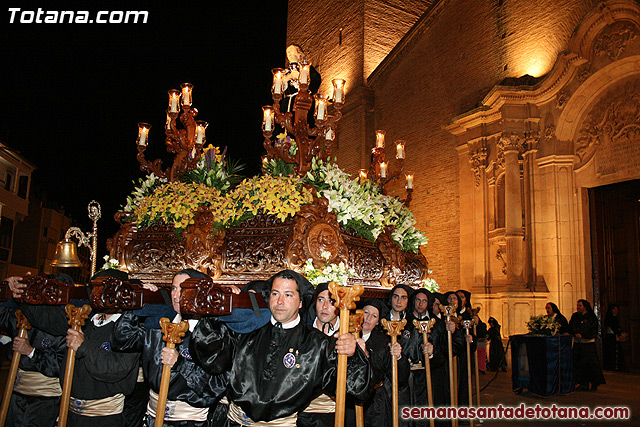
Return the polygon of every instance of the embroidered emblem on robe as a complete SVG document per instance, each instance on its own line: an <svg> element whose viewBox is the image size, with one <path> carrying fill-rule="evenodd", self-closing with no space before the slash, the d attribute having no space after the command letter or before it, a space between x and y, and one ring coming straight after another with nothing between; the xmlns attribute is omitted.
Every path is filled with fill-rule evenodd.
<svg viewBox="0 0 640 427"><path fill-rule="evenodd" d="M110 351L111 347L109 342L105 342L101 345L101 349L105 350L106 351Z"/></svg>
<svg viewBox="0 0 640 427"><path fill-rule="evenodd" d="M48 338L44 338L41 344L43 349L47 349L51 347L51 342Z"/></svg>
<svg viewBox="0 0 640 427"><path fill-rule="evenodd" d="M291 368L295 366L296 362L296 357L290 352L286 354L285 355L283 359L283 363L286 368Z"/></svg>
<svg viewBox="0 0 640 427"><path fill-rule="evenodd" d="M185 359L190 360L192 359L190 355L189 350L186 348L185 348L180 351L180 355L185 358Z"/></svg>

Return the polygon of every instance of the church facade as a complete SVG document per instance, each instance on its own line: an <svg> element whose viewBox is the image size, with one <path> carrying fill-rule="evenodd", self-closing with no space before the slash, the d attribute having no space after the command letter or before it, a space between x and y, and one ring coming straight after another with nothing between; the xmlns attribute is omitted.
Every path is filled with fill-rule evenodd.
<svg viewBox="0 0 640 427"><path fill-rule="evenodd" d="M319 93L328 93L332 77L347 79L346 102L338 133L338 162L351 174L368 166L377 128L386 130L387 141L406 140L405 169L415 173L412 207L418 226L430 239L424 253L442 290L466 289L472 292L472 305L482 307L482 319L494 316L503 326L503 335L526 332L525 322L534 314L543 314L546 301L554 301L568 318L574 310L577 298L591 300L600 314L609 303L621 303L621 313L635 343L639 342L640 320L633 313L640 311L638 230L640 190L640 4L633 0L541 0L534 2L510 0L442 0L424 1L374 0L332 1L289 0L288 42L300 44L324 79ZM404 182L398 181L392 190L403 196ZM633 359L639 361L638 345L634 343Z"/></svg>

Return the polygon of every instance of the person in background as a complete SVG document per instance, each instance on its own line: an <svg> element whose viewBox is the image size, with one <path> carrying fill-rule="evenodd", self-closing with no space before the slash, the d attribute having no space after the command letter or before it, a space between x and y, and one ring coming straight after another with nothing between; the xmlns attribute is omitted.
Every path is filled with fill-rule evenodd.
<svg viewBox="0 0 640 427"><path fill-rule="evenodd" d="M495 318L491 317L488 320L489 327L488 334L488 339L490 343L489 350L489 362L487 366L487 370L492 371L496 371L500 370L505 372L507 367L504 348L502 340L501 330L501 326Z"/></svg>
<svg viewBox="0 0 640 427"><path fill-rule="evenodd" d="M601 369L597 353L596 344L596 339L598 332L598 320L593 311L589 302L581 298L577 303L577 311L573 314L569 323L571 333L574 335L573 355L575 379L580 391L597 391L598 386L606 382Z"/></svg>
<svg viewBox="0 0 640 427"><path fill-rule="evenodd" d="M626 335L622 330L620 326L619 313L619 306L616 304L610 304L607 312L605 316L604 324L605 332L603 346L603 369L613 371L627 371L621 342L625 340Z"/></svg>
<svg viewBox="0 0 640 427"><path fill-rule="evenodd" d="M556 334L569 334L569 325L566 317L561 314L556 304L552 302L548 302L545 307L546 312L548 316L552 316L560 326Z"/></svg>

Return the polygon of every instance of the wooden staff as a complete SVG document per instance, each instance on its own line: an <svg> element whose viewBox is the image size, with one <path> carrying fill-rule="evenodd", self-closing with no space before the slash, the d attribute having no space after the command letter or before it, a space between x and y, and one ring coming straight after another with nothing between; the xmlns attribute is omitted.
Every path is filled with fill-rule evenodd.
<svg viewBox="0 0 640 427"><path fill-rule="evenodd" d="M14 351L8 377L6 382L4 396L1 409L0 407L0 425L4 426L5 424L10 402L21 356L20 352ZM17 310L15 314L17 322L18 333L18 337L23 338L27 338L27 331L31 329L31 325L23 314L21 310Z"/></svg>
<svg viewBox="0 0 640 427"><path fill-rule="evenodd" d="M340 310L340 336L349 332L349 310L355 309L355 302L359 300L360 295L363 293L364 289L362 285L357 284L350 287L340 287L336 282L332 282L327 286L335 302L334 306ZM338 355L338 365L336 397L335 427L344 427L346 392L347 366L348 355Z"/></svg>
<svg viewBox="0 0 640 427"><path fill-rule="evenodd" d="M427 321L421 321L414 318L413 323L416 329L422 333L423 341L423 345L426 347L428 343L428 336L430 332L436 321L436 319L431 319ZM424 356L425 362L425 370L427 387L427 391L428 403L429 407L433 408L433 401L432 382L430 368L430 361L429 357L426 353ZM434 427L434 419L430 417L430 427Z"/></svg>
<svg viewBox="0 0 640 427"><path fill-rule="evenodd" d="M391 358L392 364L392 398L393 420L393 427L398 427L399 420L398 381L398 375L397 360L396 356ZM393 346L397 341L397 337L405 327L407 320L403 319L400 321L389 321L386 319L382 319L381 323L391 338L391 345Z"/></svg>
<svg viewBox="0 0 640 427"><path fill-rule="evenodd" d="M166 343L166 347L171 348L175 348L175 345L180 343L186 332L189 328L188 322L183 320L178 324L174 324L167 318L161 318L159 322L163 335L163 339ZM154 427L162 427L164 423L164 417L166 409L166 404L171 373L171 367L168 365L163 365L160 387L158 395L158 401Z"/></svg>
<svg viewBox="0 0 640 427"><path fill-rule="evenodd" d="M455 395L456 393L457 385L454 381L454 369L455 369L452 350L452 334L447 327L448 341L448 352L449 372L450 394L450 405L457 408ZM443 307L445 315L447 322L451 321L451 317L455 314L456 307L450 305ZM452 420L452 426L457 427L457 417Z"/></svg>
<svg viewBox="0 0 640 427"><path fill-rule="evenodd" d="M68 414L75 362L75 351L69 347L67 357L64 376L59 415L58 427L66 427ZM91 308L87 303L80 308L68 303L65 307L65 311L67 315L69 327L76 331L80 331L91 311Z"/></svg>
<svg viewBox="0 0 640 427"><path fill-rule="evenodd" d="M479 375L478 352L476 348L475 357L475 383L476 389L477 407L481 407L480 400L480 394ZM474 317L478 315L481 309L482 308L478 307L472 310L472 314ZM477 331L476 324L474 319L473 328L474 334L477 338ZM471 400L471 395L470 398Z"/></svg>
<svg viewBox="0 0 640 427"><path fill-rule="evenodd" d="M473 407L472 388L472 384L471 361L471 355L470 344L468 340L464 340L466 341L467 356L467 367L468 373L467 377L468 381L469 405L470 409ZM472 320L465 320L462 322L466 332L466 336L470 336L469 333L469 329L471 328ZM470 426L473 427L473 419L470 419Z"/></svg>
<svg viewBox="0 0 640 427"><path fill-rule="evenodd" d="M362 329L362 325L364 317L364 310L358 309L355 313L350 315L349 332L353 334L355 338L359 338L359 334ZM364 414L363 403L357 402L355 404L356 423L356 427L364 427Z"/></svg>

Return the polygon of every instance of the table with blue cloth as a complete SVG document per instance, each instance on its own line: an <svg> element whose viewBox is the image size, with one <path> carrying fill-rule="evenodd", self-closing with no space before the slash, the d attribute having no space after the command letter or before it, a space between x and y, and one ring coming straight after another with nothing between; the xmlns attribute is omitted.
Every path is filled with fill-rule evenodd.
<svg viewBox="0 0 640 427"><path fill-rule="evenodd" d="M512 370L512 387L515 392L527 389L534 394L546 397L574 392L575 386L573 370L572 345L573 336L567 335L544 336L540 335L512 335L511 340Z"/></svg>

